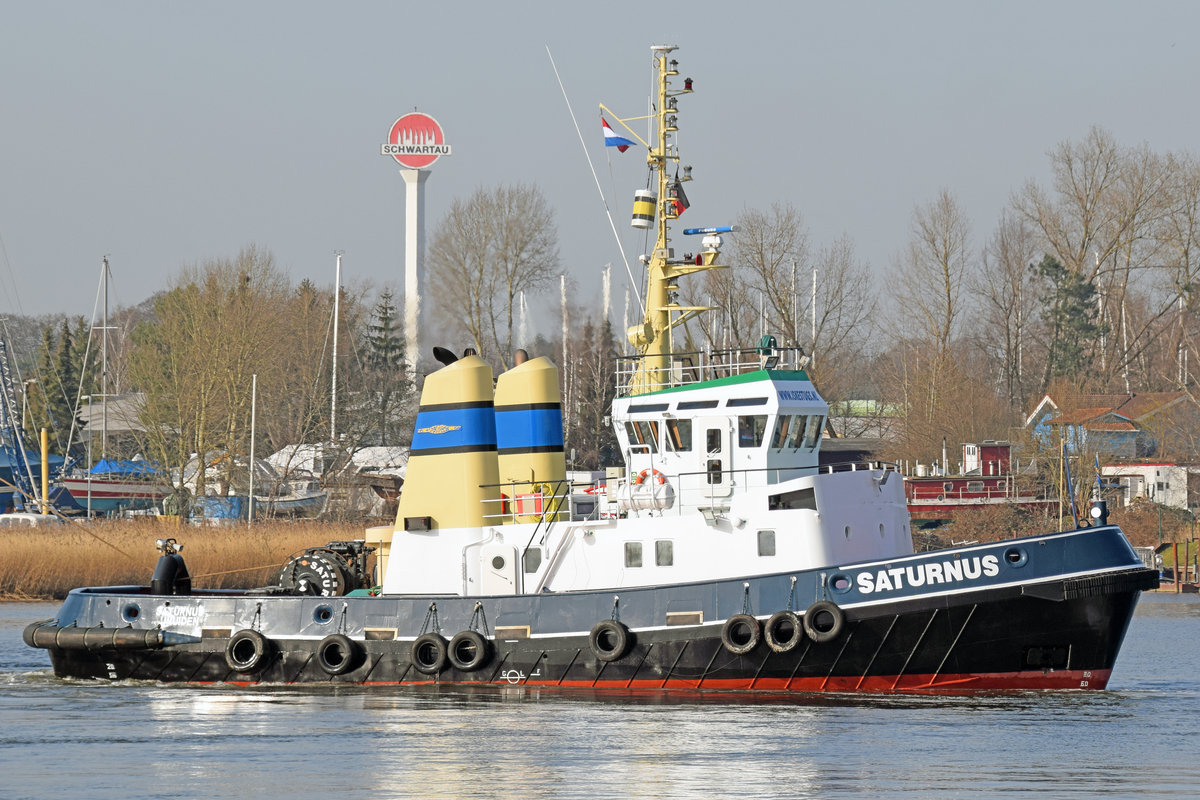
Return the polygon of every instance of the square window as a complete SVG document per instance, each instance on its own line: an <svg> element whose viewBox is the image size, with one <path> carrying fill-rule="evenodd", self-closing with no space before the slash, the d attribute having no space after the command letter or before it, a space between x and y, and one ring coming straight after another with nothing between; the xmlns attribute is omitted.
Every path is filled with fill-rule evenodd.
<svg viewBox="0 0 1200 800"><path fill-rule="evenodd" d="M535 573L540 566L542 559L542 553L540 548L529 548L525 550L523 557L523 568L525 573Z"/></svg>
<svg viewBox="0 0 1200 800"><path fill-rule="evenodd" d="M673 542L669 540L660 540L655 542L655 554L657 566L673 566Z"/></svg>
<svg viewBox="0 0 1200 800"><path fill-rule="evenodd" d="M625 542L625 566L632 568L639 568L643 566L643 550L641 542Z"/></svg>
<svg viewBox="0 0 1200 800"><path fill-rule="evenodd" d="M764 557L776 556L775 530L758 530L758 555Z"/></svg>

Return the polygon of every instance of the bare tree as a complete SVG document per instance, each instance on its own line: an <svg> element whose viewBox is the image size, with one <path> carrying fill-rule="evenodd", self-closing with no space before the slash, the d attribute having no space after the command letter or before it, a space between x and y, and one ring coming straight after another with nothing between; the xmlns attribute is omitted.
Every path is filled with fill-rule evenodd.
<svg viewBox="0 0 1200 800"><path fill-rule="evenodd" d="M899 264L899 294L902 314L908 316L910 328L914 335L931 340L938 354L945 356L958 330L958 321L963 310L960 301L970 259L970 223L949 189L944 189L928 205L914 209L910 242Z"/></svg>
<svg viewBox="0 0 1200 800"><path fill-rule="evenodd" d="M1034 232L1025 220L1005 210L992 237L982 254L983 270L971 275L968 286L980 309L980 324L971 337L990 363L988 373L999 376L1009 407L1018 410L1024 408L1028 398L1026 359L1032 357L1030 330L1036 322L1038 286L1030 266L1038 260L1039 252Z"/></svg>
<svg viewBox="0 0 1200 800"><path fill-rule="evenodd" d="M250 246L232 260L213 260L202 266L184 270L174 286L156 300L155 319L140 326L135 333L135 349L130 360L129 378L147 396L142 418L153 453L166 465L177 468L186 464L193 452L201 459L197 490L204 491L204 473L210 452L223 451L225 464L247 451L251 376L255 374L281 381L287 377L280 369L278 343L286 284L269 254Z"/></svg>
<svg viewBox="0 0 1200 800"><path fill-rule="evenodd" d="M516 185L487 190L481 189L465 200L456 199L433 237L428 254L434 298L441 315L456 333L467 336L481 353L490 353L501 368L507 369L512 349L517 297L523 292L531 296L547 290L559 272L559 259L553 213L537 186Z"/></svg>

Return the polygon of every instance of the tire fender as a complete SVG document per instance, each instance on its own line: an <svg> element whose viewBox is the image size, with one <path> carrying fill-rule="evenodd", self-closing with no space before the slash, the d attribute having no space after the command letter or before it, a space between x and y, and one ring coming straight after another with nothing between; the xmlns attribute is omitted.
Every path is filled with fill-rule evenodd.
<svg viewBox="0 0 1200 800"><path fill-rule="evenodd" d="M274 650L272 642L260 632L244 628L231 636L223 654L227 665L233 671L245 674L255 673L263 668Z"/></svg>
<svg viewBox="0 0 1200 800"><path fill-rule="evenodd" d="M615 620L602 620L593 627L589 635L589 645L596 658L605 662L611 662L621 659L628 651L632 643L632 635L628 628L620 622Z"/></svg>
<svg viewBox="0 0 1200 800"><path fill-rule="evenodd" d="M805 633L815 642L826 642L831 641L839 637L844 629L846 620L844 611L832 601L819 601L812 604L806 611L803 618L803 625Z"/></svg>
<svg viewBox="0 0 1200 800"><path fill-rule="evenodd" d="M447 662L447 642L443 637L436 633L429 632L418 636L412 643L410 651L412 665L417 671L427 675L435 675L443 671Z"/></svg>
<svg viewBox="0 0 1200 800"><path fill-rule="evenodd" d="M322 639L317 648L315 656L318 664L323 671L332 676L340 675L350 671L357 665L361 652L360 646L344 634L336 633L329 635Z"/></svg>
<svg viewBox="0 0 1200 800"><path fill-rule="evenodd" d="M721 639L723 646L730 652L740 655L753 651L758 645L762 637L762 630L759 621L753 615L743 613L734 615L727 619L722 628Z"/></svg>

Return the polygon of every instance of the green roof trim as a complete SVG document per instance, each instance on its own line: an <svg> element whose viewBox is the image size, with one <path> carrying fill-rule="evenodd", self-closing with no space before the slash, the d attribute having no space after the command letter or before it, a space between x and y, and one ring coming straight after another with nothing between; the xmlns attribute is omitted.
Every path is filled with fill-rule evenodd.
<svg viewBox="0 0 1200 800"><path fill-rule="evenodd" d="M712 388L752 383L769 380L790 381L806 381L810 380L804 370L758 370L728 377L688 384L636 395L628 395L632 397L646 397Z"/></svg>

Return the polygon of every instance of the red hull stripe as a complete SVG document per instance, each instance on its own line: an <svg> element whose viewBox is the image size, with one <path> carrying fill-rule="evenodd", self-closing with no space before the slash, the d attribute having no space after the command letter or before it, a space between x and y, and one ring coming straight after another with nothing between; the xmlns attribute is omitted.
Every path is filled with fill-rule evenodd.
<svg viewBox="0 0 1200 800"><path fill-rule="evenodd" d="M968 694L978 692L1040 690L1104 690L1109 680L1112 670L1035 670L1020 672L994 673L855 677L850 676L779 679L687 679L615 681L543 681L538 679L507 681L458 681L416 680L399 682L391 681L366 681L361 684L370 686L419 685L515 685L557 688L606 690L650 690L680 692L712 690L729 691L818 693L823 692L845 693ZM254 682L232 681L238 685L254 685Z"/></svg>

